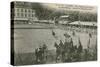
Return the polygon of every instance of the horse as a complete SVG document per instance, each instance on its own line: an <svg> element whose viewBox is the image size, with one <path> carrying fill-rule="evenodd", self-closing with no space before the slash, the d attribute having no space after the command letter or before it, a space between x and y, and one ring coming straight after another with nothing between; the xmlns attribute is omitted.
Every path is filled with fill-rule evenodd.
<svg viewBox="0 0 100 67"><path fill-rule="evenodd" d="M48 49L45 43L42 48L43 50L43 60L46 61L47 59Z"/></svg>
<svg viewBox="0 0 100 67"><path fill-rule="evenodd" d="M56 62L58 62L58 60L61 60L62 54L62 53L61 49L59 45L58 46L56 42L54 46L56 47Z"/></svg>

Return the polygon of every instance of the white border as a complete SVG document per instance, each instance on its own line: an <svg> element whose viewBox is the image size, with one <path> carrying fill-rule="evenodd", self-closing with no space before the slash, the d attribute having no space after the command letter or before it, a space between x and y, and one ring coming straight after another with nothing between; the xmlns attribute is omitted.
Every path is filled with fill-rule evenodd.
<svg viewBox="0 0 100 67"><path fill-rule="evenodd" d="M14 67L10 65L10 2L13 1L17 1L15 0L0 0L0 67ZM99 3L100 1L98 0L16 0L19 1L23 1L34 2L38 2L49 3L47 2L52 3L58 3L67 4L71 4L86 5L91 5L100 6ZM71 63L57 64L53 64L39 65L29 65L25 67L56 67L54 66L58 67L56 66L61 67L65 67L70 66L68 67L73 67L77 66L78 67L82 67L86 66L88 67L92 66L90 67L98 67L99 65L100 59L98 56L98 61L97 62L91 61L93 62L81 62ZM99 47L100 42L100 38L99 40L100 35L98 35L98 55L99 57L100 55L99 51L100 53L100 47L99 49L100 45ZM100 25L99 20L98 20L98 30L98 34L100 34L100 30L99 32L100 29L99 27ZM100 19L100 18L99 16L97 17L99 18L97 19ZM100 10L97 11L100 12ZM20 66L23 67L25 66ZM97 14L99 15L100 15L100 14Z"/></svg>

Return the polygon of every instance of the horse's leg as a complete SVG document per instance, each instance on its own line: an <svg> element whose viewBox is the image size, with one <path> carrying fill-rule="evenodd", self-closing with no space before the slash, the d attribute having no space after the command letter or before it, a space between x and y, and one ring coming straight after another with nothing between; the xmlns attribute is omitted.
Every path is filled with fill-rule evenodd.
<svg viewBox="0 0 100 67"><path fill-rule="evenodd" d="M57 52L56 54L56 58L55 59L57 64Z"/></svg>
<svg viewBox="0 0 100 67"><path fill-rule="evenodd" d="M58 61L58 52L56 52L56 64Z"/></svg>

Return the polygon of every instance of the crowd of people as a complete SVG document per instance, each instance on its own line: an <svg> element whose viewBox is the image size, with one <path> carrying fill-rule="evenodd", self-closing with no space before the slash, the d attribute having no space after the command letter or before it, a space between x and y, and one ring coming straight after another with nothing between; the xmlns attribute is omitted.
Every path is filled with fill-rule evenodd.
<svg viewBox="0 0 100 67"><path fill-rule="evenodd" d="M72 26L66 25L68 26L64 25L60 28L63 28L64 30L73 31L73 30L77 32L88 33L95 34L96 36L97 32L97 27L91 27L87 26L89 27L79 26L74 26L76 25Z"/></svg>

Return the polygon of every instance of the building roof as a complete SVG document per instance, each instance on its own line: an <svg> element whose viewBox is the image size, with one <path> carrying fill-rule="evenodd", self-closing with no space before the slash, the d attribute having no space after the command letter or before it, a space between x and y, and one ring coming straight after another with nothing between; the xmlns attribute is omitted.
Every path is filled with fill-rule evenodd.
<svg viewBox="0 0 100 67"><path fill-rule="evenodd" d="M29 2L25 2L15 1L13 2L15 7L18 8L32 8L32 4Z"/></svg>
<svg viewBox="0 0 100 67"><path fill-rule="evenodd" d="M97 22L88 22L80 21L76 21L68 24L77 25L81 25L92 26L97 26Z"/></svg>
<svg viewBox="0 0 100 67"><path fill-rule="evenodd" d="M70 17L67 15L62 15L64 16L59 16L62 18Z"/></svg>

